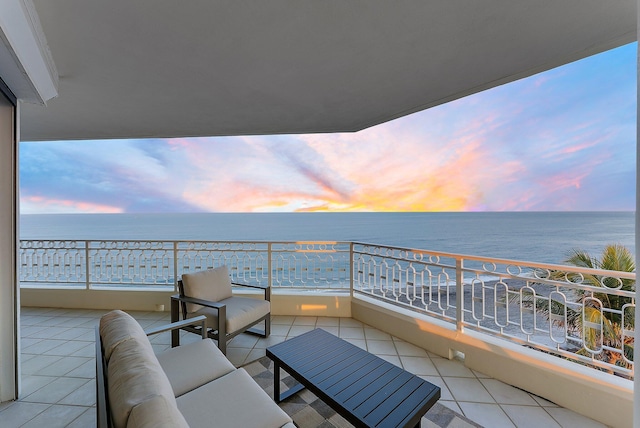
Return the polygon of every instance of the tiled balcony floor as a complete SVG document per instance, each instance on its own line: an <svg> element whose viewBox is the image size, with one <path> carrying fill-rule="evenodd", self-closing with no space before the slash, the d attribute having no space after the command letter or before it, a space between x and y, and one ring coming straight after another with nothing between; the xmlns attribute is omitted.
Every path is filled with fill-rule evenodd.
<svg viewBox="0 0 640 428"><path fill-rule="evenodd" d="M267 340L245 334L234 338L229 345L227 356L237 366L264 356L266 347L318 327L323 328L441 387L442 395L440 402L477 423L488 427L604 427L601 424L528 393L468 369L461 362L444 359L350 318L274 316L272 320L272 334ZM94 328L104 311L42 308L22 308L21 317L22 356L21 360L22 392L20 400L0 404L0 426L5 427L95 427L95 387ZM144 328L169 323L169 314L161 312L130 312ZM151 338L156 352L169 348L169 333ZM199 336L182 332L182 342L199 340Z"/></svg>

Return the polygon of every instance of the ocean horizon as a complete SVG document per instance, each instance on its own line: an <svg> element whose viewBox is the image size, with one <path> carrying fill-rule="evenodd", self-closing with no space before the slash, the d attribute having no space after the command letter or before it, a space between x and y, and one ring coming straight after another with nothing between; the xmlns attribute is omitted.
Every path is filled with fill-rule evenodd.
<svg viewBox="0 0 640 428"><path fill-rule="evenodd" d="M623 244L635 254L635 212L412 212L390 213L325 213L223 213L101 214L24 214L20 216L20 240L189 240L220 241L349 241L479 256L545 263L562 263L573 249L582 249L597 257L607 244Z"/></svg>

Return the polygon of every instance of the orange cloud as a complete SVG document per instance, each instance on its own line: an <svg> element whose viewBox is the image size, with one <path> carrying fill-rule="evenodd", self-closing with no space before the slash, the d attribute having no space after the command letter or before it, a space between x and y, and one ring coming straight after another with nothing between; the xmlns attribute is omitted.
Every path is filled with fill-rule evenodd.
<svg viewBox="0 0 640 428"><path fill-rule="evenodd" d="M39 196L29 196L21 198L21 212L26 214L45 213L124 213L123 208L112 206L83 201L58 199L52 199Z"/></svg>

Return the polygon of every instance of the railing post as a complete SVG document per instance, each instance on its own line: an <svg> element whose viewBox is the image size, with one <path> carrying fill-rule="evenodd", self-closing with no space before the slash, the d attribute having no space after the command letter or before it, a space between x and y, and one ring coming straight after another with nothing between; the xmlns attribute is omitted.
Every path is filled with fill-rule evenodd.
<svg viewBox="0 0 640 428"><path fill-rule="evenodd" d="M177 241L173 241L173 261L174 261L173 265L174 287L174 291L177 291L177 287L178 279L177 281L178 263L178 243Z"/></svg>
<svg viewBox="0 0 640 428"><path fill-rule="evenodd" d="M268 242L268 261L267 259L268 265L268 286L271 287L273 286L272 269L272 242Z"/></svg>
<svg viewBox="0 0 640 428"><path fill-rule="evenodd" d="M85 275L86 289L89 290L90 288L90 272L89 251L89 241L84 241L85 243Z"/></svg>
<svg viewBox="0 0 640 428"><path fill-rule="evenodd" d="M349 281L350 295L351 299L353 299L354 293L354 243L350 241L350 245L349 268Z"/></svg>
<svg viewBox="0 0 640 428"><path fill-rule="evenodd" d="M464 332L463 319L464 290L463 287L463 258L456 258L456 325L457 331L461 333Z"/></svg>

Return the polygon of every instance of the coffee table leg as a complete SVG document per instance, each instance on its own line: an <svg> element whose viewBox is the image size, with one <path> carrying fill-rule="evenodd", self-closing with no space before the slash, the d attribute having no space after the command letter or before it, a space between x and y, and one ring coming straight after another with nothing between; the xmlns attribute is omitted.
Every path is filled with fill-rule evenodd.
<svg viewBox="0 0 640 428"><path fill-rule="evenodd" d="M277 404L285 400L300 391L306 387L299 383L293 386L281 394L280 391L280 363L274 360L274 400Z"/></svg>
<svg viewBox="0 0 640 428"><path fill-rule="evenodd" d="M275 361L274 362L274 400L277 404L281 401L280 390L280 366L279 362Z"/></svg>

